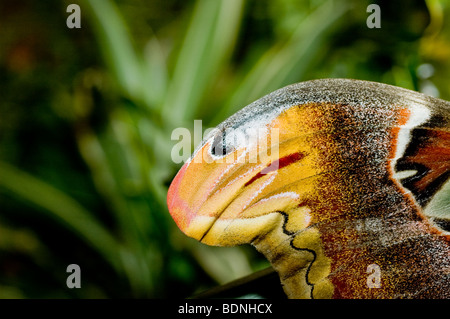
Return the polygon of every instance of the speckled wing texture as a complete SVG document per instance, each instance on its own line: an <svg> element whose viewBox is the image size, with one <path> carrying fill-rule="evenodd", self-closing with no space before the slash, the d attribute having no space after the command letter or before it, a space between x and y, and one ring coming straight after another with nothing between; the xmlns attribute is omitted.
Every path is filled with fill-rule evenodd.
<svg viewBox="0 0 450 319"><path fill-rule="evenodd" d="M168 192L169 211L180 229L189 236L209 245L229 246L250 243L267 258L278 273L285 292L289 298L450 298L450 234L446 228L450 219L449 194L450 138L450 103L405 89L373 82L343 79L326 79L293 84L265 96L244 108L222 123L206 137L175 177ZM265 141L266 149L260 147Z"/></svg>

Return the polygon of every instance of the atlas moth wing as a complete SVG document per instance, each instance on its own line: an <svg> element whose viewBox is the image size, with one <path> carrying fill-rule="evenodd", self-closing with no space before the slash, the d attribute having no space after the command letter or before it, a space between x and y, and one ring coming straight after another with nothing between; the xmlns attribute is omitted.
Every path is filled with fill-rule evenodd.
<svg viewBox="0 0 450 319"><path fill-rule="evenodd" d="M449 174L450 148L449 123L450 119L449 102L400 88L377 83L363 81L334 79L310 81L292 85L276 91L251 104L235 114L218 126L221 130L239 127L248 122L261 123L266 119L282 113L294 106L312 103L331 103L335 105L353 105L358 102L363 105L370 117L377 106L401 104L411 107L417 114L415 118L411 119L403 133L399 138L400 149L396 156L393 177L398 178L403 186L413 193L415 199L422 209L430 202L438 191L448 193L443 186L448 179ZM441 225L447 223L449 211L445 209L448 202L441 193L439 201L435 201L425 212L428 216L439 220ZM367 132L380 129L379 123L369 120L364 123ZM334 128L334 133L344 132L348 129L343 122L341 127ZM281 193L276 191L265 197ZM284 146L284 141L280 141L280 147ZM245 171L245 166L239 168Z"/></svg>
<svg viewBox="0 0 450 319"><path fill-rule="evenodd" d="M426 206L424 210L424 214L434 223L445 232L450 232L450 183L448 180L442 187L432 198Z"/></svg>
<svg viewBox="0 0 450 319"><path fill-rule="evenodd" d="M450 268L449 251L449 238L423 218L423 208L436 206L434 195L441 189L448 177L448 117L449 103L407 90L378 83L352 80L328 79L295 84L271 93L238 112L219 126L219 131L250 126L272 126L280 129L280 144L279 168L263 175L261 168L246 162L213 171L218 181L205 181L200 183L199 196L190 196L192 204L181 197L178 185L186 184L186 191L192 188L184 180L190 171L204 172L204 166L195 168L184 167L182 176L176 178L175 186L169 190L170 206L178 219L179 212L189 212L187 222L180 223L187 233L208 244L231 245L250 242L267 257L279 274L287 295L294 298L351 298L445 296L449 282L445 269ZM384 278L380 289L368 289L365 279L367 266L375 265L383 270ZM240 149L233 146L222 149Z"/></svg>
<svg viewBox="0 0 450 319"><path fill-rule="evenodd" d="M407 175L401 179L402 185L413 193L418 204L422 207L424 214L434 222L441 228L446 231L450 231L450 183L449 179L450 173L450 108L448 102L433 98L427 97L427 105L431 112L430 118L423 124L413 129L411 133L411 138L402 158L397 161L396 170L410 172L409 176Z"/></svg>
<svg viewBox="0 0 450 319"><path fill-rule="evenodd" d="M400 104L405 107L406 112L401 112L397 122L391 124L396 132L396 136L388 142L395 143L395 152L388 157L393 163L390 178L401 183L404 188L403 192L411 192L415 201L408 201L408 205L421 212L428 203L433 200L435 195L438 191L445 192L443 186L448 179L449 169L449 103L393 87L386 87L380 86L376 93L382 94L383 103L390 105ZM355 257L355 252L366 247L353 247L350 254L340 254L340 249L330 248L328 254L334 250L340 261L339 266L334 265L334 270L328 277L334 279L335 285L347 281L352 277L352 273L347 271L343 277L338 274L345 269L355 271L350 265L356 262L367 264L363 254ZM449 206L448 196L443 195L439 196L440 210L438 217L436 199L425 212L438 226L445 227L448 210L444 209ZM324 95L332 105L349 105L344 100L359 94L354 93L357 88L351 85L345 86L346 92L340 92L333 96L328 89L332 84L327 86ZM380 289L379 297L406 296L413 296L421 293L416 291L401 291L391 286L408 286L404 281L392 279L389 287L384 292ZM378 194L388 202L393 201L395 196L389 195L396 191L392 188L384 188L372 189L365 189L369 197L376 198ZM336 233L337 228L345 229L339 222L326 224L323 220L315 223L315 227L321 228L322 240L328 234ZM409 234L409 227L399 226L401 222L389 222L391 231L402 232L402 236L397 236L397 241L403 241L410 237L413 238L419 234ZM385 239L378 246L388 246L376 248L378 258L382 259L389 255L387 251L393 247L385 241L396 237L383 235ZM379 105L380 101L374 102L379 96L374 99L353 99L353 103L365 104L369 114ZM380 224L379 220L368 218L353 228L377 228ZM335 140L346 140L345 137L352 139L353 134L338 136L348 130L341 127L333 131L337 133ZM415 244L417 248L432 250L436 247L416 240ZM369 199L364 206L359 207L360 211L369 210L375 206ZM332 242L343 242L343 239L336 236L330 236L325 244ZM377 123L368 121L366 133L373 128L379 129ZM448 264L448 250L443 250L440 258ZM398 243L395 250L400 254L409 253ZM406 178L401 178L402 174L410 170L416 170L412 175ZM422 270L426 265L416 266L415 272L421 276ZM341 296L350 295L343 287L336 295ZM362 89L373 84L368 83L354 83ZM378 209L383 210L395 209L387 205L379 205ZM359 185L355 183L354 188L363 191L365 182ZM436 280L438 286L442 281L448 281L445 275ZM358 175L363 172L356 173L348 172L343 178L350 178L352 174ZM425 285L421 288L424 293L432 289ZM373 98L373 90L362 94ZM291 239L305 230L290 234ZM398 272L406 276L405 269L399 269ZM316 101L324 101L323 95ZM406 208L397 207L398 212ZM342 167L346 166L347 161L343 161ZM347 241L344 245L352 245ZM307 270L311 270L312 262ZM334 87L334 92L339 91ZM350 155L352 150L348 148ZM364 291L360 286L359 290Z"/></svg>

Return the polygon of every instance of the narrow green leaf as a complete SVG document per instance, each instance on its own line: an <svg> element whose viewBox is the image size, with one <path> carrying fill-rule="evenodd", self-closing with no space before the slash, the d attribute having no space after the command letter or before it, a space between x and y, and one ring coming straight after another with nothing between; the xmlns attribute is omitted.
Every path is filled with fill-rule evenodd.
<svg viewBox="0 0 450 319"><path fill-rule="evenodd" d="M344 13L348 11L349 5L340 3L339 5L332 1L327 1L312 12L307 18L300 22L290 38L286 40L281 40L273 45L258 61L248 73L245 78L236 85L236 89L225 106L215 116L212 123L217 123L240 108L270 92L283 86L288 84L292 81L302 77L312 59L319 51L325 47L322 44L328 32L336 21L343 17Z"/></svg>
<svg viewBox="0 0 450 319"><path fill-rule="evenodd" d="M155 108L160 107L163 103L167 91L168 81L168 73L167 66L164 54L158 39L155 37L148 41L144 49L143 56L143 72L142 95L146 105Z"/></svg>
<svg viewBox="0 0 450 319"><path fill-rule="evenodd" d="M86 0L85 4L92 14L92 21L99 40L101 44L101 49L110 69L114 72L114 77L118 82L124 92L132 97L137 98L141 91L141 65L130 40L131 38L128 32L126 24L116 5L111 1L101 0L103 1Z"/></svg>
<svg viewBox="0 0 450 319"><path fill-rule="evenodd" d="M111 235L98 221L94 219L90 213L75 200L66 194L47 183L32 176L4 162L0 162L0 187L10 192L14 195L30 203L39 207L48 213L54 218L65 226L71 229L108 260L115 269L120 271L121 267L117 249L118 243Z"/></svg>
<svg viewBox="0 0 450 319"><path fill-rule="evenodd" d="M233 48L233 44L236 39L242 10L242 0L224 0L218 1L198 0L181 49L179 53L174 73L163 110L164 118L173 123L180 123L184 120L192 119L196 112L203 96L210 93L208 89L212 81L219 71L222 64Z"/></svg>

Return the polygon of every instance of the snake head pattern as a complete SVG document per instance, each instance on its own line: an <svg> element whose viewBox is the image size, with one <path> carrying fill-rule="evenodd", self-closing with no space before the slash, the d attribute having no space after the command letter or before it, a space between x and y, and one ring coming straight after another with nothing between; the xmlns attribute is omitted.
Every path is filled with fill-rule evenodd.
<svg viewBox="0 0 450 319"><path fill-rule="evenodd" d="M207 136L180 170L170 186L167 201L170 213L180 229L187 235L209 245L230 246L250 243L267 258L278 273L285 292L289 298L450 298L450 233L444 228L450 219L448 197L436 202L434 198L448 187L450 160L450 103L415 92L379 83L342 79L324 79L294 84L276 91L252 103L223 122ZM369 265L375 265L380 272L379 284L374 287L367 284Z"/></svg>

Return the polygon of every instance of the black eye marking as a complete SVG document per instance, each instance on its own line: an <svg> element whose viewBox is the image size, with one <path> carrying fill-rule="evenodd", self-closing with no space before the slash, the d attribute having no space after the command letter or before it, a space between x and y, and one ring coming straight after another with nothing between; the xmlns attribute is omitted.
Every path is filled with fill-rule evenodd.
<svg viewBox="0 0 450 319"><path fill-rule="evenodd" d="M216 135L212 144L211 150L211 154L215 156L224 156L234 151L235 149L234 145L230 145L229 140L227 144L226 137L226 132L224 131Z"/></svg>
<svg viewBox="0 0 450 319"><path fill-rule="evenodd" d="M222 156L226 154L226 147L225 136L225 132L221 132L220 134L216 135L212 144L211 153L212 155L217 156Z"/></svg>

